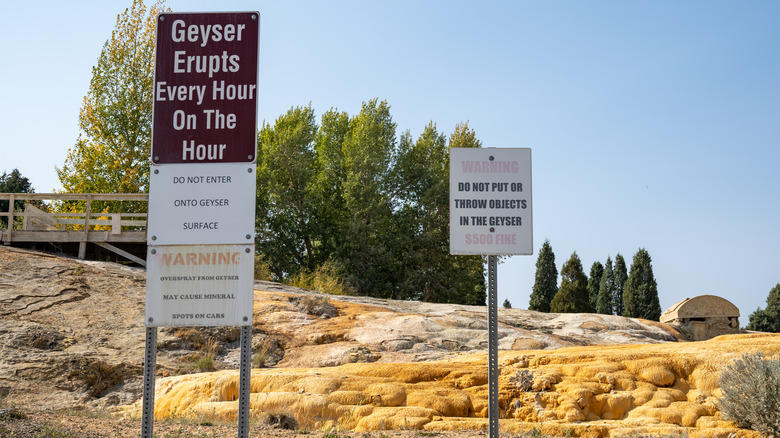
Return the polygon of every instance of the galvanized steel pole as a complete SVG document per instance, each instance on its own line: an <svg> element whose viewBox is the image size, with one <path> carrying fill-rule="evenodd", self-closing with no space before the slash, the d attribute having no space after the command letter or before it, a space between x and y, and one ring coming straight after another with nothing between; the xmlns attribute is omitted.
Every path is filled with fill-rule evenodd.
<svg viewBox="0 0 780 438"><path fill-rule="evenodd" d="M488 360L489 412L489 438L498 438L499 434L499 413L498 396L499 390L498 379L499 375L498 362L497 297L497 256L491 254L488 258L488 345L489 349Z"/></svg>
<svg viewBox="0 0 780 438"><path fill-rule="evenodd" d="M153 438L154 406L155 373L156 363L156 357L157 327L147 327L146 330L143 394L142 403L142 438Z"/></svg>
<svg viewBox="0 0 780 438"><path fill-rule="evenodd" d="M240 350L239 400L238 423L238 438L248 438L249 434L249 416L250 398L251 372L251 348L252 326L241 326Z"/></svg>

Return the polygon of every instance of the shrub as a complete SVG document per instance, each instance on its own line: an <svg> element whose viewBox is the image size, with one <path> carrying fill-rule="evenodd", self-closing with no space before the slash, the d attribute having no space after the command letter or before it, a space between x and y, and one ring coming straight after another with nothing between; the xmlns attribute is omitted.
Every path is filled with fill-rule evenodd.
<svg viewBox="0 0 780 438"><path fill-rule="evenodd" d="M336 265L330 262L326 262L321 265L313 272L303 270L291 278L286 282L291 285L300 288L314 290L324 294L333 295L353 295L352 291L342 280Z"/></svg>
<svg viewBox="0 0 780 438"><path fill-rule="evenodd" d="M766 358L762 352L747 354L736 360L723 371L719 379L719 383L724 395L718 405L725 419L736 422L739 427L752 429L775 437L780 436L780 357Z"/></svg>
<svg viewBox="0 0 780 438"><path fill-rule="evenodd" d="M136 367L123 363L115 364L111 364L100 359L84 357L72 360L70 364L71 370L68 377L74 379L82 381L86 386L87 392L93 397L101 397L107 393L111 388L120 383L128 376L138 373L140 367Z"/></svg>
<svg viewBox="0 0 780 438"><path fill-rule="evenodd" d="M287 430L294 430L298 429L298 424L294 416L285 413L275 412L264 412L260 418L260 423L266 427L271 428Z"/></svg>
<svg viewBox="0 0 780 438"><path fill-rule="evenodd" d="M274 281L274 277L271 268L270 262L267 258L262 255L255 255L255 269L254 278L257 280Z"/></svg>

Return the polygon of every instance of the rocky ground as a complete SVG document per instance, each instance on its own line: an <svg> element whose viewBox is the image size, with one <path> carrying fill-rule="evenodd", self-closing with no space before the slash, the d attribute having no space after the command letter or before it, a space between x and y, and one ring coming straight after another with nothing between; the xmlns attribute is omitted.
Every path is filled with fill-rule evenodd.
<svg viewBox="0 0 780 438"><path fill-rule="evenodd" d="M487 343L485 307L327 296L274 283L256 282L253 335L253 398L271 395L301 409L305 404L362 412L365 419L358 428L358 418L298 425L298 431L285 431L261 415L253 416L251 436L316 436L343 437L484 436L482 362ZM108 262L92 262L0 246L0 436L62 436L67 437L138 436L140 429L137 414L141 392L145 334L143 323L146 271ZM563 389L571 379L583 380L583 374L565 367L573 360L567 356L552 370L543 352L571 352L592 362L593 346L648 345L680 345L681 336L670 327L656 322L612 316L581 314L548 314L517 309L499 309L499 345L504 363L516 368L525 361L537 376L557 375ZM197 415L172 421L166 413L178 399L166 399L166 394L184 391L192 381L215 389L231 378L239 362L238 328L160 328L157 347L158 407L155 435L166 437L190 436L203 437L235 436L229 403L213 404L222 400L208 393L191 409L219 408L221 415ZM390 420L389 405L373 401L370 408L359 401L371 391L359 392L365 383L395 383L405 394L398 408L423 410L419 430ZM433 406L429 395L423 396L423 387L440 399L445 390L457 389L466 406L456 422L450 417L435 417L447 408ZM619 398L643 385L648 383L639 370L634 375L614 374L627 380L608 389ZM700 356L698 352L684 372L671 366L672 386L685 397L691 388L689 373ZM506 368L501 376L511 387L522 370ZM509 437L543 426L544 422L511 429ZM633 365L617 364L621 353L616 353L610 369L631 371ZM522 393L505 393L506 403L521 403ZM559 407L545 404L545 415L562 415ZM520 409L504 407L517 420L523 415ZM298 390L281 388L295 381L302 385ZM447 368L449 374L438 376L430 371ZM46 435L47 430L61 430L65 435ZM601 407L594 419L608 416ZM597 411L580 406L585 415ZM733 353L724 350L723 361ZM407 377L418 372L418 381ZM320 391L317 384L331 388Z"/></svg>
<svg viewBox="0 0 780 438"><path fill-rule="evenodd" d="M137 420L118 420L113 417L96 418L95 414L71 412L46 412L35 411L24 414L9 414L7 418L0 417L0 435L4 438L50 437L63 438L136 438L140 435L141 423ZM358 433L346 431L325 431L287 430L272 426L252 424L249 430L249 437L278 438L413 438L428 437L453 438L487 437L487 433L483 431L467 431L429 432L413 430L381 431ZM155 422L153 429L154 436L162 438L235 438L237 434L237 426L233 424L198 423L179 421Z"/></svg>

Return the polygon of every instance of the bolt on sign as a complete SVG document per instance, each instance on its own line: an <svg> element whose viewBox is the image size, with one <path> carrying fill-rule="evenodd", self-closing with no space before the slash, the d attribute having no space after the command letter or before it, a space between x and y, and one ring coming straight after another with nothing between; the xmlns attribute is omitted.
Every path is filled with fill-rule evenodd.
<svg viewBox="0 0 780 438"><path fill-rule="evenodd" d="M254 245L163 245L149 248L147 255L147 275L155 280L148 282L146 298L146 314L147 326L235 326L246 325L252 321L253 294L245 291L253 291Z"/></svg>
<svg viewBox="0 0 780 438"><path fill-rule="evenodd" d="M255 220L258 41L260 16L258 12L218 12L214 13L163 13L158 16L150 186L149 193L146 316L146 327L175 326L249 326L252 322Z"/></svg>
<svg viewBox="0 0 780 438"><path fill-rule="evenodd" d="M158 19L152 143L152 164L183 163L199 163L254 162L257 109L257 81L259 16L257 12L230 13L162 13Z"/></svg>
<svg viewBox="0 0 780 438"><path fill-rule="evenodd" d="M254 243L256 178L255 164L219 163L181 164L153 166L150 177L149 216L147 231L147 239L150 245L200 244L250 244Z"/></svg>
<svg viewBox="0 0 780 438"><path fill-rule="evenodd" d="M450 148L450 253L464 255L528 255L533 254L532 229L531 176L531 148Z"/></svg>

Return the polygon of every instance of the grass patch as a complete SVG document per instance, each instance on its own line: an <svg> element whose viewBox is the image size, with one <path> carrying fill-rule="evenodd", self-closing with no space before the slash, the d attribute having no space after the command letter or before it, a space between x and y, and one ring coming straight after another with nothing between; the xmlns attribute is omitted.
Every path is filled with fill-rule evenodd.
<svg viewBox="0 0 780 438"><path fill-rule="evenodd" d="M9 408L5 409L0 409L0 421L5 421L17 419L23 419L27 418L26 414L20 410L16 408Z"/></svg>
<svg viewBox="0 0 780 438"><path fill-rule="evenodd" d="M216 371L216 358L219 345L217 341L210 337L200 346L199 351L181 357L182 360L190 362L193 369L204 372L207 371Z"/></svg>

